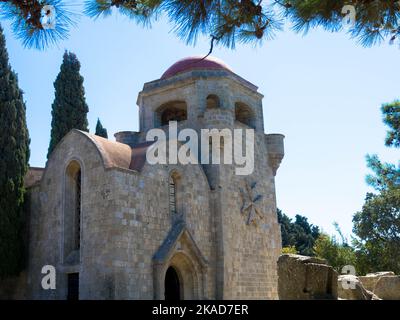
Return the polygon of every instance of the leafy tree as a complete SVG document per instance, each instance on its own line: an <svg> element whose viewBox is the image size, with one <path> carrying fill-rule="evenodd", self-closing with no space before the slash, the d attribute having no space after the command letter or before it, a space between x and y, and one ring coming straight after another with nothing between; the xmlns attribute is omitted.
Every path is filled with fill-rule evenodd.
<svg viewBox="0 0 400 320"><path fill-rule="evenodd" d="M282 247L282 254L296 254L298 253L295 247L293 246L289 246L287 247Z"/></svg>
<svg viewBox="0 0 400 320"><path fill-rule="evenodd" d="M211 38L211 52L214 42L229 47L234 47L236 41L245 42L259 42L273 37L276 31L280 30L283 23L287 21L291 23L296 32L306 32L311 28L322 27L329 31L335 32L343 29L343 18L348 12L344 5L354 5L356 22L349 29L350 35L366 46L373 45L387 38L393 41L400 35L399 17L400 7L398 1L348 0L275 0L267 2L255 0L86 0L84 13L93 18L111 15L112 8L140 23L148 24L162 14L169 17L174 31L182 38L189 42L195 42L200 33ZM14 32L23 40L25 45L43 47L57 39L65 37L74 20L72 12L68 11L69 7L61 0L32 0L28 1L10 0L0 0L0 6L2 17L14 20ZM40 9L47 4L51 4L56 8L57 16L56 30L44 28L42 22L50 13Z"/></svg>
<svg viewBox="0 0 400 320"><path fill-rule="evenodd" d="M353 240L357 251L358 266L362 273L385 270L390 270L400 274L400 163L397 167L394 164L382 163L376 155L367 156L367 163L374 173L367 176L367 183L377 190L379 194L368 193L364 204L361 211L357 212L353 217L353 232L357 237ZM388 134L385 142L386 146L400 147L399 141L400 133L400 105L399 100L395 102L383 105L381 109L384 117L384 122L389 128Z"/></svg>
<svg viewBox="0 0 400 320"><path fill-rule="evenodd" d="M367 155L367 164L374 174L370 174L366 176L367 183L379 191L395 188L400 188L400 161L398 165L387 163L382 163L379 159L377 155ZM385 145L389 147L400 147L400 101L396 99L396 101L382 105L381 109L383 116L383 121L389 128L385 141Z"/></svg>
<svg viewBox="0 0 400 320"><path fill-rule="evenodd" d="M387 137L385 141L386 146L391 147L400 147L400 101L397 100L391 103L383 104L381 109L384 116L383 122L390 128L387 133Z"/></svg>
<svg viewBox="0 0 400 320"><path fill-rule="evenodd" d="M385 190L378 195L368 194L361 211L356 213L353 218L353 232L358 237L354 239L355 246L358 250L358 258L360 261L359 267L363 273L389 270L399 274L400 272L400 188L397 189Z"/></svg>
<svg viewBox="0 0 400 320"><path fill-rule="evenodd" d="M63 58L63 62L61 66L60 71L54 84L55 90L55 99L52 106L51 138L47 156L48 158L55 147L66 134L72 129L78 129L84 131L88 131L88 125L87 114L89 110L85 98L85 93L83 84L84 80L80 73L80 63L75 54L66 51Z"/></svg>
<svg viewBox="0 0 400 320"><path fill-rule="evenodd" d="M349 246L348 243L347 239L343 234L340 227L339 228L339 224L336 222L333 223L333 224L335 228L335 229L339 236L341 240L341 244L344 246Z"/></svg>
<svg viewBox="0 0 400 320"><path fill-rule="evenodd" d="M366 180L369 185L380 191L397 188L400 188L400 162L397 166L393 164L387 163L382 163L379 159L377 155L367 155L367 166L375 173L367 175Z"/></svg>
<svg viewBox="0 0 400 320"><path fill-rule="evenodd" d="M97 121L95 134L101 137L108 139L108 136L107 129L103 127L100 121L100 119L97 120Z"/></svg>
<svg viewBox="0 0 400 320"><path fill-rule="evenodd" d="M305 217L300 215L296 215L294 222L285 214L279 209L277 211L278 221L281 225L282 247L294 247L299 254L303 255L307 255L311 256L314 255L313 248L315 240L319 237L320 232L318 227L308 223L308 219Z"/></svg>
<svg viewBox="0 0 400 320"><path fill-rule="evenodd" d="M9 63L3 31L0 25L0 278L13 275L17 275L23 266L23 224L24 184L24 178L27 171L29 158L29 136L26 121L26 107L23 98L23 93L18 84L17 76L12 70Z"/></svg>
<svg viewBox="0 0 400 320"><path fill-rule="evenodd" d="M281 227L282 247L289 247L294 246L295 240L294 233L292 232L293 226L291 225L293 225L290 218L279 209L277 209L277 215L279 224L280 223Z"/></svg>
<svg viewBox="0 0 400 320"><path fill-rule="evenodd" d="M313 249L316 256L325 259L327 263L337 270L340 275L342 268L346 265L350 265L357 266L357 261L355 252L353 248L345 243L339 243L335 237L331 237L326 234L321 234L316 241Z"/></svg>

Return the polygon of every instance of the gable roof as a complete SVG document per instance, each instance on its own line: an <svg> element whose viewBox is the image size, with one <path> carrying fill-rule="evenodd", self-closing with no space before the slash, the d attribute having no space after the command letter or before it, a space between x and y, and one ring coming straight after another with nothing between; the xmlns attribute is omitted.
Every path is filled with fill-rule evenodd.
<svg viewBox="0 0 400 320"><path fill-rule="evenodd" d="M159 248L153 257L153 261L158 264L165 263L173 254L175 250L175 246L180 239L185 238L191 252L197 259L202 267L207 266L208 262L202 254L186 226L186 223L183 221L179 221L174 224L164 241Z"/></svg>

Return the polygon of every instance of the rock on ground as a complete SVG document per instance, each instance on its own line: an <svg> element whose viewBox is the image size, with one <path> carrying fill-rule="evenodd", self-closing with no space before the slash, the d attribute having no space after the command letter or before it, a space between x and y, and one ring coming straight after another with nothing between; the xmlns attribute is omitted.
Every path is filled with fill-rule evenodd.
<svg viewBox="0 0 400 320"><path fill-rule="evenodd" d="M358 277L366 289L373 292L377 296L382 299L387 300L400 300L400 276L396 275L390 271L385 271L383 272L379 272L367 274L366 276Z"/></svg>
<svg viewBox="0 0 400 320"><path fill-rule="evenodd" d="M382 271L384 272L369 273L365 276L360 276L359 278L363 285L366 289L373 292L375 288L377 282L380 278L382 276L393 276L395 275L394 272L390 271Z"/></svg>
<svg viewBox="0 0 400 320"><path fill-rule="evenodd" d="M377 282L375 286L374 293L375 294L379 297L384 300L400 300L400 276L392 275L388 275L386 276L381 276Z"/></svg>
<svg viewBox="0 0 400 320"><path fill-rule="evenodd" d="M283 300L293 300L332 299L337 299L337 273L332 267L327 265L325 260L317 258L291 254L285 254L280 256L278 263L278 286L279 298Z"/></svg>
<svg viewBox="0 0 400 320"><path fill-rule="evenodd" d="M338 278L338 296L340 299L351 300L377 300L378 298L370 291L365 288L360 280L357 276L348 274L350 275L340 275Z"/></svg>

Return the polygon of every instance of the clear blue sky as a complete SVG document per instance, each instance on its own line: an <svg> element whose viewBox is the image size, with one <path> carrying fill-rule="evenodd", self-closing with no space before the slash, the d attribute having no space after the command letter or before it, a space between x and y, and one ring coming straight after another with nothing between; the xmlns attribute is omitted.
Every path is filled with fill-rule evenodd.
<svg viewBox="0 0 400 320"><path fill-rule="evenodd" d="M265 127L267 133L281 133L285 135L285 156L276 178L278 207L290 216L301 214L330 234L334 233L333 222L337 221L346 235L351 233L353 213L361 208L366 192L371 190L365 183L366 168L365 157L366 153L377 153L384 161L397 162L400 157L399 150L392 150L384 147L385 128L381 120L380 105L400 97L400 50L398 46L385 44L372 48L363 48L343 33L333 34L320 30L313 31L304 37L287 30L277 34L276 39L257 47L240 45L234 50L216 48L213 55L225 61L239 75L259 86L259 91L265 95L264 104ZM208 53L209 42L205 39L199 41L195 47L187 45L170 32L171 26L164 20L155 23L152 29L144 29L122 16L115 15L106 19L90 20L83 16L67 41L43 52L32 49L24 49L11 33L8 24L3 22L11 64L18 74L20 86L24 91L27 104L27 118L31 139L31 166L44 166L50 136L51 106L54 96L53 83L58 73L64 49L75 52L82 64L81 72L85 79L86 98L90 109L89 116L90 132L94 131L98 116L112 138L115 132L126 130L138 130L138 109L136 105L137 95L145 82L158 79L169 66L182 57Z"/></svg>

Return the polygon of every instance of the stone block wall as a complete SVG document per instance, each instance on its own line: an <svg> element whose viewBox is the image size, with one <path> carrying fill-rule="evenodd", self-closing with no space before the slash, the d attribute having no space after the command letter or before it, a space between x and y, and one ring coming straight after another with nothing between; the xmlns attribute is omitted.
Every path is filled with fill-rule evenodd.
<svg viewBox="0 0 400 320"><path fill-rule="evenodd" d="M278 264L278 268L279 280L278 284L279 288L279 299L284 300L303 300L326 299L337 299L338 295L338 274L331 266L327 265L325 260L312 257L290 254L284 254L279 257Z"/></svg>
<svg viewBox="0 0 400 320"><path fill-rule="evenodd" d="M235 175L231 166L221 165L221 183L223 187L220 191L220 201L222 220L222 244L224 255L223 273L224 277L224 299L278 299L277 280L277 262L281 249L281 242L280 227L277 221L274 176L266 158L266 148L263 135L259 132L256 136L255 157L255 166L253 174L249 176L241 176ZM260 196L258 201L253 202L254 207L261 216L256 215L253 222L247 224L251 210L242 211L244 204ZM254 184L254 188L250 193L246 190Z"/></svg>

